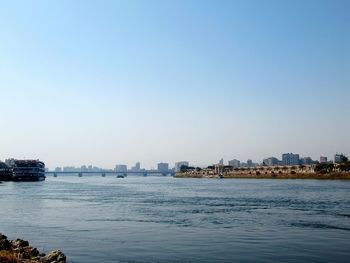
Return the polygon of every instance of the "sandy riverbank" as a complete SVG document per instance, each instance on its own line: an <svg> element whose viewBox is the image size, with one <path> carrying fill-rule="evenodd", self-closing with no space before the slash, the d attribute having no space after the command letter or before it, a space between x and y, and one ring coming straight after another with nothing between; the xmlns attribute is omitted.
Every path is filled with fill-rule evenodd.
<svg viewBox="0 0 350 263"><path fill-rule="evenodd" d="M258 174L236 173L228 173L221 176L217 175L200 174L186 173L178 173L174 176L177 178L211 178L216 179L220 178L227 179L243 179L241 178L248 179L326 179L330 180L339 179L346 179L346 180L350 179L350 172L334 172L332 173L301 173L289 174L285 173L279 174L262 174L264 173Z"/></svg>

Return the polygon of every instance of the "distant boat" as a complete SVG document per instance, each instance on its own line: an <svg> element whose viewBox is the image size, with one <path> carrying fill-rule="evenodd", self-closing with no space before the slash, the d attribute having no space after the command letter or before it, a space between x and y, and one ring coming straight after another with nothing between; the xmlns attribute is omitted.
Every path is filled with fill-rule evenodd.
<svg viewBox="0 0 350 263"><path fill-rule="evenodd" d="M124 178L126 176L122 175L117 175L117 178Z"/></svg>
<svg viewBox="0 0 350 263"><path fill-rule="evenodd" d="M44 162L37 160L15 160L12 169L13 173L12 174L12 180L17 181L41 181L45 180L46 176L45 175L45 166Z"/></svg>

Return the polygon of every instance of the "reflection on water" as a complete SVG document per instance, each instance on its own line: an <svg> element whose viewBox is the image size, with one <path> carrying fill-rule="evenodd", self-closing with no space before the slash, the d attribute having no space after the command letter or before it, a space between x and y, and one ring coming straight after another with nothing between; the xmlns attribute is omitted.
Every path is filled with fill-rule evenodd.
<svg viewBox="0 0 350 263"><path fill-rule="evenodd" d="M326 262L330 261L347 262L350 255L350 204L350 181L292 180L267 180L239 179L227 180L181 179L158 177L129 177L122 179L95 176L85 177L62 176L57 178L49 177L45 182L15 183L11 182L0 184L0 230L11 238L20 237L30 240L32 244L42 250L62 249L73 262L217 262L244 262L248 261L261 262L277 261L294 262Z"/></svg>

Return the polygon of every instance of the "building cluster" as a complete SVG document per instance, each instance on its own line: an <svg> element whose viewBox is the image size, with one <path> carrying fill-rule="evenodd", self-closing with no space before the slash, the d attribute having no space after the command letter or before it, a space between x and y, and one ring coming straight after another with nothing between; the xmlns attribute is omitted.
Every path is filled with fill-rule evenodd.
<svg viewBox="0 0 350 263"><path fill-rule="evenodd" d="M68 172L66 173L73 172L95 172L97 173L107 171L113 171L110 169L105 169L98 167L90 165L83 165L80 167L69 166L61 167L56 167L54 170L54 172Z"/></svg>
<svg viewBox="0 0 350 263"><path fill-rule="evenodd" d="M249 159L245 162L241 162L240 160L235 159L228 161L228 165L233 167L236 168L247 168L254 167L258 165L258 163L254 163L251 159ZM219 163L219 164L223 164L223 159L221 159Z"/></svg>
<svg viewBox="0 0 350 263"><path fill-rule="evenodd" d="M157 169L153 170L154 171L158 171L159 173L178 172L179 172L182 166L189 166L189 162L185 161L180 161L182 162L176 162L174 167L172 168L169 167L169 163L162 162L157 164ZM117 172L125 172L129 171L136 172L141 172L139 173L146 171L146 170L147 169L141 168L140 162L138 162L129 170L127 165L125 164L118 164L116 165L114 170Z"/></svg>
<svg viewBox="0 0 350 263"><path fill-rule="evenodd" d="M310 165L320 163L340 163L347 157L343 154L336 153L334 156L334 161L329 161L327 157L321 155L319 160L314 160L310 157L302 157L298 154L290 153L285 153L281 155L281 159L274 157L270 157L266 158L260 163L256 163L252 162L249 158L246 163L242 162L239 160L235 159L228 161L228 165L237 168L248 168L255 167L263 165L264 166L275 166L277 165L282 166L305 165ZM223 159L219 160L219 164L223 164Z"/></svg>
<svg viewBox="0 0 350 263"><path fill-rule="evenodd" d="M320 156L320 160L314 160L310 157L302 157L298 154L290 153L283 153L280 160L276 157L270 157L263 159L263 161L259 163L254 162L249 158L245 163L237 159L233 159L228 161L228 166L235 168L251 168L263 166L282 166L305 165L311 165L319 163L340 163L346 158L344 154L340 154L338 153L334 155L334 160L328 160L328 158L324 156ZM56 172L103 172L112 171L120 173L133 172L138 172L142 173L148 170L141 167L141 163L136 161L136 164L130 168L125 164L117 164L114 169L105 169L90 165L84 165L80 167L69 166L63 167L57 167L53 170ZM175 163L174 167L170 168L169 163L162 162L157 164L157 169L151 169L151 171L157 171L160 173L176 172L180 172L182 166L189 167L189 161L180 161ZM224 165L224 160L221 158L217 164ZM14 159L9 159L4 162L9 165Z"/></svg>
<svg viewBox="0 0 350 263"><path fill-rule="evenodd" d="M80 167L69 166L61 167L56 167L53 172L68 172L66 173L73 172L98 172L96 173L103 172L111 172L113 171L119 173L124 173L131 172L142 173L147 171L146 169L141 167L141 163L138 161L135 165L130 168L125 164L117 164L114 169L105 169L98 167L90 165L84 165ZM174 167L172 168L169 167L169 163L162 162L157 164L157 168L156 169L152 169L153 172L157 171L160 173L179 172L182 166L189 166L189 162L185 161L179 161L181 162L176 162Z"/></svg>

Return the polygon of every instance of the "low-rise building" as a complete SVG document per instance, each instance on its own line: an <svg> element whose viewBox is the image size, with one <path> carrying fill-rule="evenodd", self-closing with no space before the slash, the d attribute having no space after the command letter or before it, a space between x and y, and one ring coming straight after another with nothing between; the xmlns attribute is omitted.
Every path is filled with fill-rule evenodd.
<svg viewBox="0 0 350 263"><path fill-rule="evenodd" d="M270 157L268 158L267 158L263 160L263 164L267 166L274 166L279 164L279 160L275 157Z"/></svg>
<svg viewBox="0 0 350 263"><path fill-rule="evenodd" d="M300 163L303 165L312 165L314 162L311 157L304 157L300 159Z"/></svg>
<svg viewBox="0 0 350 263"><path fill-rule="evenodd" d="M229 166L233 166L231 167L236 168L240 167L240 161L236 159L232 159L234 160L231 160L228 162Z"/></svg>
<svg viewBox="0 0 350 263"><path fill-rule="evenodd" d="M320 156L320 163L327 163L327 157L325 156Z"/></svg>
<svg viewBox="0 0 350 263"><path fill-rule="evenodd" d="M283 154L282 155L282 164L285 165L299 165L300 163L300 161L299 154L287 153Z"/></svg>
<svg viewBox="0 0 350 263"><path fill-rule="evenodd" d="M251 159L248 159L247 162L247 166L249 167L253 167L253 163Z"/></svg>
<svg viewBox="0 0 350 263"><path fill-rule="evenodd" d="M127 165L121 164L119 164L115 166L115 171L118 172L124 173L127 172Z"/></svg>
<svg viewBox="0 0 350 263"><path fill-rule="evenodd" d="M346 159L347 161L347 157L343 154L337 154L339 153L335 154L334 158L334 162L337 163L341 163L345 161Z"/></svg>
<svg viewBox="0 0 350 263"><path fill-rule="evenodd" d="M169 170L169 164L167 163L158 163L157 168L158 171L161 172L168 172Z"/></svg>
<svg viewBox="0 0 350 263"><path fill-rule="evenodd" d="M134 167L131 168L132 171L140 171L141 169L140 162L137 162Z"/></svg>
<svg viewBox="0 0 350 263"><path fill-rule="evenodd" d="M189 166L189 162L185 161L179 161L181 162L176 162L175 165L175 172L180 172L182 166Z"/></svg>

